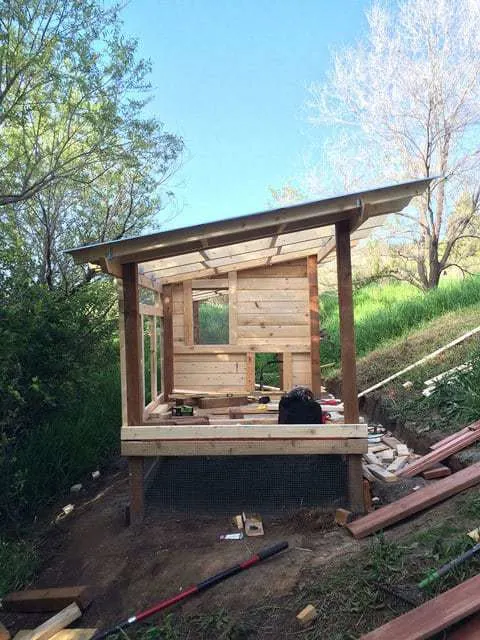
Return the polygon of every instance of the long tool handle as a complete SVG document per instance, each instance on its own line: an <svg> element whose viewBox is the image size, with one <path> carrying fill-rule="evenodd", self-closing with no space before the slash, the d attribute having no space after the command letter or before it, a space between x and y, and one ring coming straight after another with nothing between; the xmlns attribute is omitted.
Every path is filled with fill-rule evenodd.
<svg viewBox="0 0 480 640"><path fill-rule="evenodd" d="M418 584L418 588L422 589L446 574L476 554L480 549L480 542L462 554L445 564L441 567L433 572Z"/></svg>
<svg viewBox="0 0 480 640"><path fill-rule="evenodd" d="M186 589L178 594L160 602L148 609L137 613L114 627L94 636L93 640L101 640L105 638L109 635L135 623L141 621L182 601L195 594L206 590L270 557L275 555L288 548L288 542L284 541L263 549L244 562L237 564Z"/></svg>

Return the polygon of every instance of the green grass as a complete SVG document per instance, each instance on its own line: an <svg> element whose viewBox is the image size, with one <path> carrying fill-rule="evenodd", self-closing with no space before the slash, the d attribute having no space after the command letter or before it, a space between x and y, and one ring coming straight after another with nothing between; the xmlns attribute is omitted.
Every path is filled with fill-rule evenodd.
<svg viewBox="0 0 480 640"><path fill-rule="evenodd" d="M371 284L354 292L355 322L357 356L362 356L392 341L405 336L436 318L450 312L458 312L480 304L480 276L474 276L461 280L444 280L439 288L424 294L413 286L405 283ZM339 334L338 304L336 294L326 293L321 296L321 327L326 330L328 337L321 345L321 359L323 363L339 362L340 349Z"/></svg>
<svg viewBox="0 0 480 640"><path fill-rule="evenodd" d="M13 541L0 538L0 597L11 591L18 590L24 587L32 579L39 564L39 557L36 548L28 542L23 540L17 541Z"/></svg>

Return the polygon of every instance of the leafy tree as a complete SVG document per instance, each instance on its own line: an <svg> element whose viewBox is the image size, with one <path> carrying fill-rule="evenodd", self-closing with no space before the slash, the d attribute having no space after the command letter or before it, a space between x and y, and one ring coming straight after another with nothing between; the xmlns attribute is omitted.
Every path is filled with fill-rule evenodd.
<svg viewBox="0 0 480 640"><path fill-rule="evenodd" d="M480 4L475 0L399 0L395 4L375 3L367 13L368 34L354 46L336 54L331 72L326 82L311 84L309 105L311 123L333 126L335 141L326 143L325 152L334 169L332 173L344 179L343 188L357 187L361 184L413 179L424 176L436 177L423 197L417 199L413 207L398 219L390 248L395 257L395 274L425 290L437 287L443 272L456 262L464 242L478 237L479 190L478 175L479 164L480 84L480 29ZM461 198L463 203L461 216L455 208Z"/></svg>

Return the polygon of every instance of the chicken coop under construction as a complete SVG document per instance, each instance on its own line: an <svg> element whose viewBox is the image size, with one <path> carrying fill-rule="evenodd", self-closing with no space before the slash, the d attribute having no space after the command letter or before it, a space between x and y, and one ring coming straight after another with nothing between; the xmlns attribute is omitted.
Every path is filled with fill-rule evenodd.
<svg viewBox="0 0 480 640"><path fill-rule="evenodd" d="M357 391L352 286L351 249L383 223L386 215L403 210L413 197L422 195L430 180L424 179L204 224L137 237L82 246L69 251L76 263L92 263L118 280L122 387L122 407L121 452L129 462L131 522L138 523L143 519L145 459L171 456L338 455L346 456L348 500L353 511L363 511L361 454L367 451L367 426L359 423ZM278 364L279 392L306 384L320 400L321 386L318 266L336 260L340 322L342 393L345 425L279 425L275 416L257 416L245 406L241 418L228 407L256 392L256 354L269 354ZM172 417L167 404L175 399L198 398L203 409L193 417ZM200 320L206 306L218 303L220 327L213 337Z"/></svg>

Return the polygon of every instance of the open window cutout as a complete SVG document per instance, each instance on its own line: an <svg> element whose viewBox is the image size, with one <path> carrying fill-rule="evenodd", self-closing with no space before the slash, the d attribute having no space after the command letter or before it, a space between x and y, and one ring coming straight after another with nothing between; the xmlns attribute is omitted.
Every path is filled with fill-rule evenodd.
<svg viewBox="0 0 480 640"><path fill-rule="evenodd" d="M255 382L257 390L264 391L281 390L283 385L283 357L281 353L255 353Z"/></svg>
<svg viewBox="0 0 480 640"><path fill-rule="evenodd" d="M205 293L196 296L196 291L193 292L193 306L194 344L202 345L229 344L229 301L228 290L222 290L211 293L208 297Z"/></svg>

